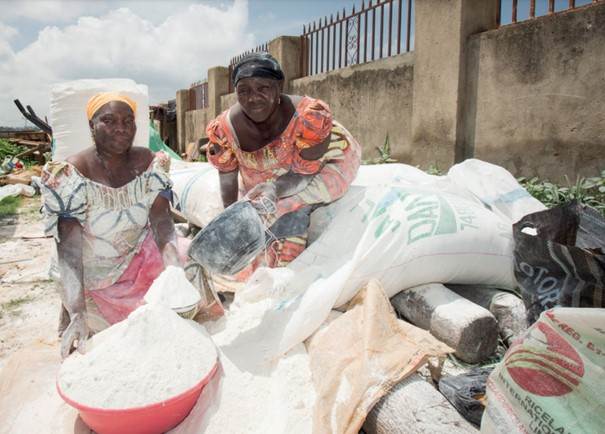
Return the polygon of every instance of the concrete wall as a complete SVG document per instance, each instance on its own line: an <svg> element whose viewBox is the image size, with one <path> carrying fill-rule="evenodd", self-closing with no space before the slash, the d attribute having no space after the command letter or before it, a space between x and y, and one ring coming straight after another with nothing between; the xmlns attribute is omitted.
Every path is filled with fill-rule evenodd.
<svg viewBox="0 0 605 434"><path fill-rule="evenodd" d="M284 93L292 93L290 87L290 82L295 79L302 77L301 64L300 60L302 53L300 36L282 36L271 41L268 45L268 50L270 54L276 58L280 65L284 74Z"/></svg>
<svg viewBox="0 0 605 434"><path fill-rule="evenodd" d="M344 125L363 146L363 159L369 159L378 156L375 147L383 145L388 134L391 147L391 155L403 162L410 162L413 150L410 144L410 135L412 112L414 61L414 53L404 54L360 65L355 65L328 73L298 79L290 82L290 90L292 94L306 95L323 99L330 105L336 119Z"/></svg>
<svg viewBox="0 0 605 434"><path fill-rule="evenodd" d="M185 115L186 119L185 140L186 144L193 142L197 142L200 138L206 137L205 128L206 126L213 118L209 112L208 108L202 109L187 111Z"/></svg>
<svg viewBox="0 0 605 434"><path fill-rule="evenodd" d="M185 147L187 143L187 137L186 132L188 128L186 114L189 108L189 89L181 89L176 92L176 110L177 120L176 124L177 136L177 153L181 154L185 152Z"/></svg>
<svg viewBox="0 0 605 434"><path fill-rule="evenodd" d="M237 98L235 93L233 92L229 94L222 95L221 100L221 112L225 111L237 102Z"/></svg>
<svg viewBox="0 0 605 434"><path fill-rule="evenodd" d="M469 82L470 99L477 102L468 107L470 114L466 129L475 157L502 165L517 175L539 176L559 181L566 173L574 181L576 176L593 176L605 168L605 4L597 4L580 10L524 22L474 36L470 41L469 67L473 70Z"/></svg>
<svg viewBox="0 0 605 434"><path fill-rule="evenodd" d="M515 175L539 176L560 182L565 174L573 180L578 176L593 176L605 168L605 117L603 107L605 96L605 2L593 4L574 11L547 16L492 30L496 25L498 0L422 0L415 7L415 53L409 53L313 76L293 79L285 86L291 94L304 94L325 100L331 107L335 116L363 145L365 160L377 157L375 147L383 145L388 133L392 156L402 162L423 167L435 164L442 170L466 158L475 157L504 166ZM205 123L236 102L235 93L228 94L228 69L218 67L209 70L209 91L212 96L212 115L182 114L183 124L178 123L179 141L192 141L204 136ZM270 43L269 48L291 78L300 75L300 64L297 59L300 47L298 38L280 37ZM187 95L177 93L177 112L185 106ZM185 127L185 119L194 125Z"/></svg>

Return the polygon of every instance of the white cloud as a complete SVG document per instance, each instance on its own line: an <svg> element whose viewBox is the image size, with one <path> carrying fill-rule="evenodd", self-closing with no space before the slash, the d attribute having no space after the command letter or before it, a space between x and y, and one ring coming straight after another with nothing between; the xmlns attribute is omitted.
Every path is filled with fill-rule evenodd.
<svg viewBox="0 0 605 434"><path fill-rule="evenodd" d="M67 22L80 15L87 10L97 9L103 2L87 1L89 2L64 0L34 0L9 1L3 0L11 5L5 8L4 19L23 18L41 22Z"/></svg>
<svg viewBox="0 0 605 434"><path fill-rule="evenodd" d="M248 14L247 1L237 0L232 4L222 7L217 7L206 4L191 4L181 8L173 8L172 13L157 25L127 8L116 9L99 16L81 16L72 24L64 26L48 26L41 30L33 43L16 52L9 47L10 38L15 36L16 29L0 24L0 94L7 98L0 101L0 124L21 124L20 117L11 100L18 97L25 103L30 104L41 114L48 113L50 86L57 82L82 78L100 78L119 77L130 78L149 86L151 103L173 98L177 89L186 88L192 82L204 78L209 67L217 65L225 65L229 58L254 44L253 35L246 33Z"/></svg>
<svg viewBox="0 0 605 434"><path fill-rule="evenodd" d="M10 40L14 38L18 33L17 29L13 27L4 24L0 22L0 63L9 60L14 54L10 44Z"/></svg>

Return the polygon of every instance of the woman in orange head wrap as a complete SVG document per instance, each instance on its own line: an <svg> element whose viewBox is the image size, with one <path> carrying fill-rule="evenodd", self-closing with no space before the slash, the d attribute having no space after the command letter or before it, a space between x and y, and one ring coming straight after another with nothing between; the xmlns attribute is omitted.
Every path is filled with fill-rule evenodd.
<svg viewBox="0 0 605 434"><path fill-rule="evenodd" d="M127 96L116 93L100 93L89 100L86 110L94 146L72 156L65 161L48 163L44 170L42 191L47 224L46 232L56 237L63 309L62 356L67 356L74 346L83 344L91 331L97 331L124 318L140 304L150 285L166 265L181 266L184 256L178 253L173 221L170 213L171 183L167 173L168 157L162 153L154 154L147 148L133 146L136 129L135 119L136 103Z"/></svg>

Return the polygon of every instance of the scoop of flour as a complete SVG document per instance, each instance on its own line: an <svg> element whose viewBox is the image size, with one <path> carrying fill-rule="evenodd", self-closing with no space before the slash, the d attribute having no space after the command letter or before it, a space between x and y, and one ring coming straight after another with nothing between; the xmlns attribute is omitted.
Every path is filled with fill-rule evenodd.
<svg viewBox="0 0 605 434"><path fill-rule="evenodd" d="M160 304L175 309L191 306L199 302L201 298L199 291L192 285L186 277L185 272L182 268L172 266L168 266L154 281L144 298L147 303L154 304Z"/></svg>
<svg viewBox="0 0 605 434"><path fill-rule="evenodd" d="M78 403L97 408L118 409L142 406L160 402L186 391L200 382L213 368L217 359L217 352L213 342L203 326L179 317L173 310L158 304L146 304L131 313L125 321L116 324L98 335L91 350L82 356L76 352L64 361L59 372L59 385L65 395Z"/></svg>

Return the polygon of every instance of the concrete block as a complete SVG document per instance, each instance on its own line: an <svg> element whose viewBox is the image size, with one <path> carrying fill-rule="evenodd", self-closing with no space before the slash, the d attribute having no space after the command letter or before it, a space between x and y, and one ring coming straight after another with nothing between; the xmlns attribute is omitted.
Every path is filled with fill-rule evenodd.
<svg viewBox="0 0 605 434"><path fill-rule="evenodd" d="M221 104L221 97L229 92L229 85L231 78L229 75L229 68L220 66L209 68L208 73L208 119L206 119L206 123L218 116L223 110Z"/></svg>
<svg viewBox="0 0 605 434"><path fill-rule="evenodd" d="M457 434L478 433L477 429L465 420L444 397L430 384L415 374L398 384L374 406L368 415L362 429L368 434L434 434L438 433Z"/></svg>
<svg viewBox="0 0 605 434"><path fill-rule="evenodd" d="M185 152L186 140L186 130L187 126L186 119L186 114L189 109L189 89L177 90L176 97L177 138L177 153L181 154Z"/></svg>
<svg viewBox="0 0 605 434"><path fill-rule="evenodd" d="M426 159L430 159L441 168L448 167L456 161L460 161L466 156L472 155L472 150L467 150L465 113L468 109L466 94L466 50L469 36L476 33L497 28L498 1L494 0L424 0L415 2L415 27L414 46L415 56L413 92L412 145L419 150L408 164L426 164Z"/></svg>
<svg viewBox="0 0 605 434"><path fill-rule="evenodd" d="M457 357L468 363L477 363L492 355L496 348L498 340L498 327L496 319L488 310L460 296L441 284L427 284L404 290L392 298L391 302L396 310L404 317L413 324L431 332L434 336L454 349Z"/></svg>
<svg viewBox="0 0 605 434"><path fill-rule="evenodd" d="M284 75L284 92L288 93L290 90L289 84L291 80L298 78L302 76L301 63L300 59L302 55L301 38L297 36L281 36L269 42L268 46L268 50L271 55L275 57L280 64Z"/></svg>
<svg viewBox="0 0 605 434"><path fill-rule="evenodd" d="M526 308L522 300L514 294L501 290L474 285L445 285L450 289L459 295L489 310L494 316L498 322L498 327L501 338L508 345L521 333L528 329Z"/></svg>

